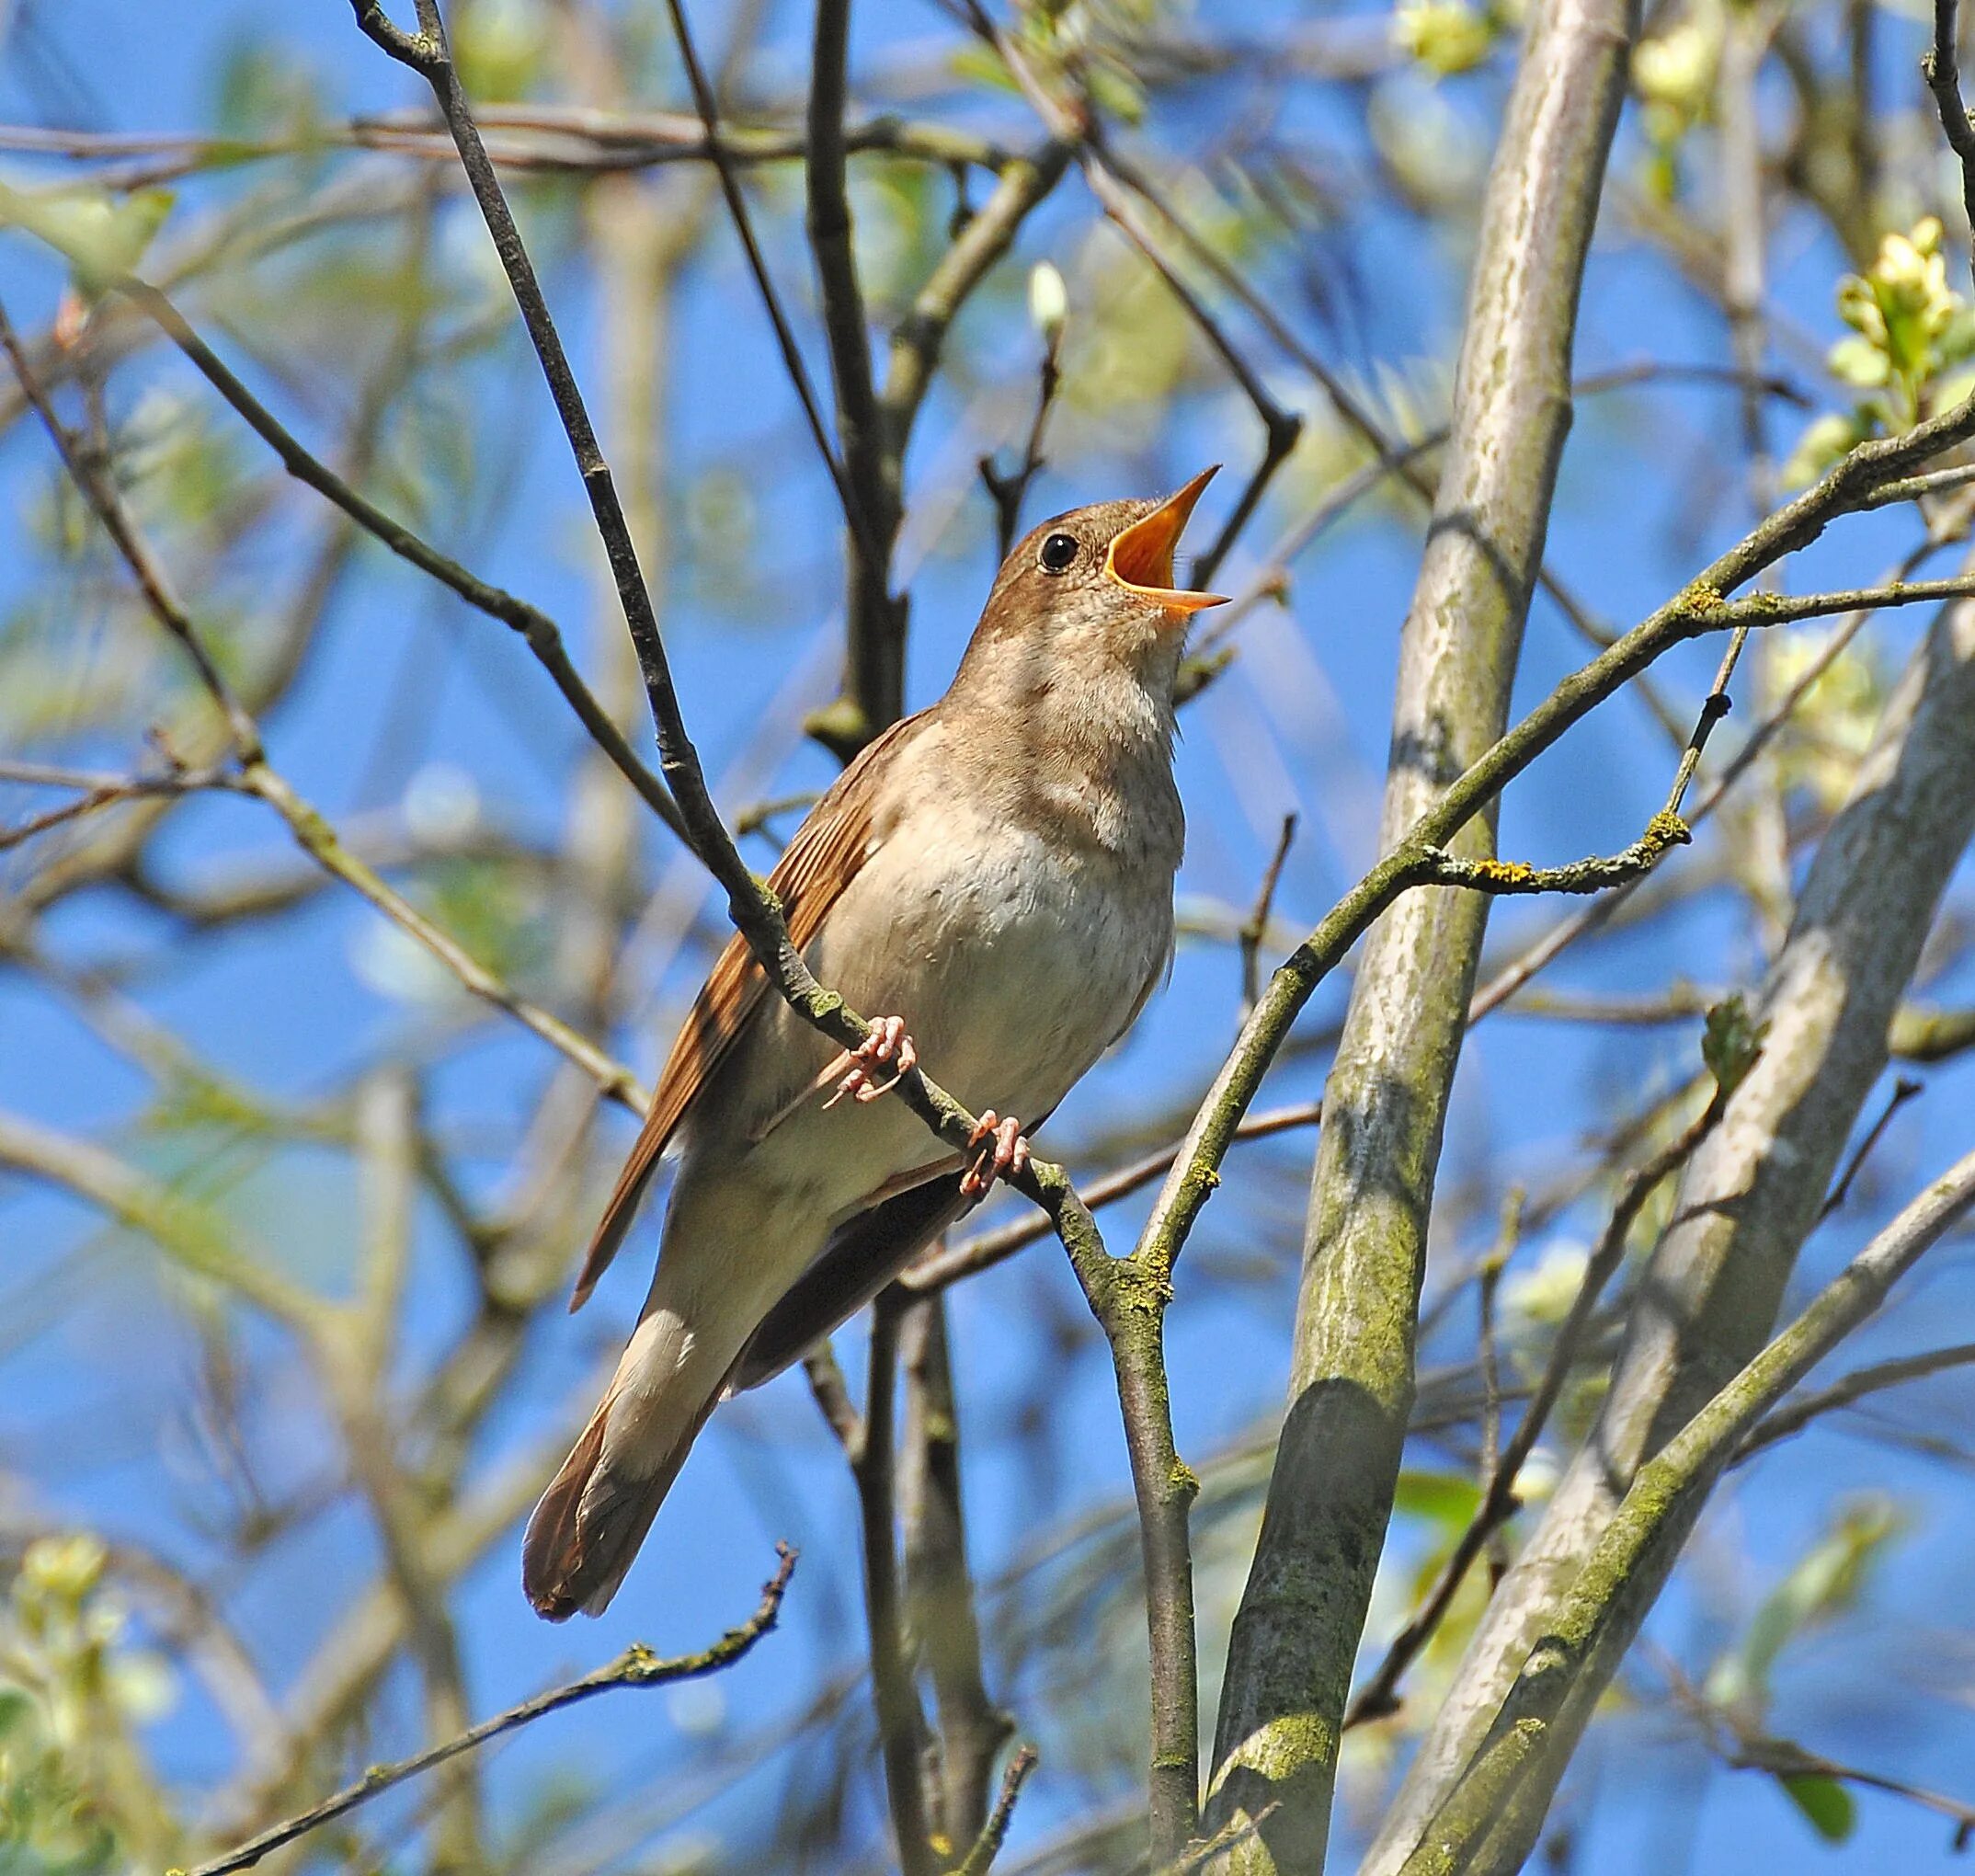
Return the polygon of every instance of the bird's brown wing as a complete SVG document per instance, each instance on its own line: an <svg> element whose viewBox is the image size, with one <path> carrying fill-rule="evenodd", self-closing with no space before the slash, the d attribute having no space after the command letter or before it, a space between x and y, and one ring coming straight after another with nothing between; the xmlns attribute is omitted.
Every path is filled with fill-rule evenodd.
<svg viewBox="0 0 1975 1876"><path fill-rule="evenodd" d="M569 1305L572 1312L583 1305L626 1236L645 1190L677 1128L759 1006L769 981L737 932L724 948L668 1054L642 1130L621 1172L589 1246ZM799 950L808 946L833 905L875 848L878 773L884 761L923 721L916 715L893 726L865 748L823 795L786 848L768 881L782 903L791 939Z"/></svg>
<svg viewBox="0 0 1975 1876"><path fill-rule="evenodd" d="M817 1346L914 1263L940 1236L982 1202L985 1195L962 1192L962 1172L949 1156L922 1169L919 1183L891 1193L839 1225L814 1263L769 1311L749 1340L727 1378L728 1395L761 1385ZM1051 1109L1026 1125L1026 1132L1036 1132L1050 1117Z"/></svg>
<svg viewBox="0 0 1975 1876"><path fill-rule="evenodd" d="M960 1193L961 1172L954 1172L891 1196L839 1225L813 1265L769 1311L739 1356L725 1386L734 1394L762 1384L807 1354L869 1302L944 1231L980 1201L980 1196Z"/></svg>

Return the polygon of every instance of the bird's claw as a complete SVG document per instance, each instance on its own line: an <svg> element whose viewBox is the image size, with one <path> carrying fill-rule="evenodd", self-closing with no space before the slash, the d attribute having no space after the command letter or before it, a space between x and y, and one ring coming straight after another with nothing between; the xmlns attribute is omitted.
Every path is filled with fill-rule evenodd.
<svg viewBox="0 0 1975 1876"><path fill-rule="evenodd" d="M1001 1119L991 1108L982 1113L969 1138L968 1147L980 1149L962 1176L960 1190L963 1195L973 1197L985 1194L996 1179L1017 1176L1029 1165L1032 1145L1021 1131L1021 1123L1012 1115Z"/></svg>
<svg viewBox="0 0 1975 1876"><path fill-rule="evenodd" d="M848 1095L862 1104L879 1099L918 1065L917 1048L902 1017L894 1015L873 1018L870 1034L862 1045L845 1058L849 1066L823 1107L828 1110ZM873 1080L871 1070L890 1064L893 1072L882 1081Z"/></svg>

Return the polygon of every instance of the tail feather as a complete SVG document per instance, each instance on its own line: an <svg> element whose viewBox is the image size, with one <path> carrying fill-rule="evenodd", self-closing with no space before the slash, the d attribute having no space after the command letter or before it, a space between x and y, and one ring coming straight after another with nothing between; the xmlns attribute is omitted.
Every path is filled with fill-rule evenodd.
<svg viewBox="0 0 1975 1876"><path fill-rule="evenodd" d="M522 1545L523 1588L536 1613L552 1621L564 1621L579 1610L594 1617L604 1613L626 1575L665 1498L721 1392L719 1382L687 1392L688 1374L674 1372L656 1393L645 1393L640 1371L652 1357L635 1338L612 1382L575 1447L531 1515Z"/></svg>

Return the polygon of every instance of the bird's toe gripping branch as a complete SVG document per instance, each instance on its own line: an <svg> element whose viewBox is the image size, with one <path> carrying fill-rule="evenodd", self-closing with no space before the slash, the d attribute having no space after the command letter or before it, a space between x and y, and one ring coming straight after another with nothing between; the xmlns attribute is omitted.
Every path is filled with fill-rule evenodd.
<svg viewBox="0 0 1975 1876"><path fill-rule="evenodd" d="M1015 1116L999 1117L992 1108L982 1111L969 1140L969 1147L978 1149L962 1178L960 1191L969 1197L984 1195L997 1178L1017 1175L1028 1165L1032 1155L1031 1146Z"/></svg>
<svg viewBox="0 0 1975 1876"><path fill-rule="evenodd" d="M890 1015L872 1019L870 1035L857 1050L845 1053L824 1072L824 1081L840 1073L835 1091L824 1104L826 1110L849 1095L861 1104L878 1100L918 1065L918 1050L902 1017ZM873 1078L873 1071L889 1066L892 1072L881 1081Z"/></svg>

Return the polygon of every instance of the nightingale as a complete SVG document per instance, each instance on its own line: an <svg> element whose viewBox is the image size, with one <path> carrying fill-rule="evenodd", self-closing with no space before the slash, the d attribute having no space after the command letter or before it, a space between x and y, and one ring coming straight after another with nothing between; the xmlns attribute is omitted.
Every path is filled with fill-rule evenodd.
<svg viewBox="0 0 1975 1876"><path fill-rule="evenodd" d="M618 1589L700 1429L722 1397L765 1381L823 1341L1029 1153L1027 1136L1135 1019L1170 966L1184 818L1171 768L1175 682L1191 615L1220 597L1174 587L1173 553L1211 468L1163 501L1113 501L1072 510L1035 528L1005 559L948 692L870 742L819 800L770 875L793 940L819 980L877 1018L855 1054L839 1051L785 1005L736 936L718 958L666 1060L648 1116L598 1225L569 1307L580 1308L619 1247L668 1144L681 1146L653 1281L637 1326L596 1413L530 1519L523 1544L524 1592L545 1619L601 1613ZM980 1119L971 1152L953 1155L901 1101L879 1098L919 1060Z"/></svg>

